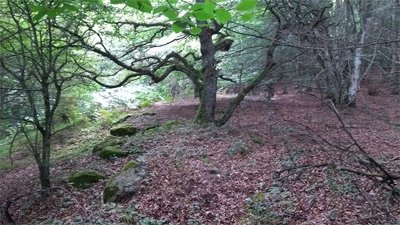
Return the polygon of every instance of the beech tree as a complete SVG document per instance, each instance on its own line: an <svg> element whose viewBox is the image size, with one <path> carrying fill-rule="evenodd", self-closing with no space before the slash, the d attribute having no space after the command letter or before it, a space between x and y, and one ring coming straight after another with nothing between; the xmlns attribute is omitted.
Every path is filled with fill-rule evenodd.
<svg viewBox="0 0 400 225"><path fill-rule="evenodd" d="M200 0L190 3L183 1L164 1L152 3L148 1L127 1L113 0L110 4L124 4L137 10L136 11L106 6L94 6L90 8L84 8L80 15L68 15L77 18L84 18L90 13L95 12L95 20L78 20L75 25L81 27L73 31L70 27L56 26L56 28L68 33L72 37L81 43L76 48L85 49L88 55L94 53L115 63L116 69L111 73L103 73L95 68L86 65L84 61L76 62L82 70L87 72L86 78L91 79L103 86L110 88L119 87L139 77L146 76L151 78L152 82L156 83L162 81L172 73L178 72L183 73L191 80L200 97L200 104L194 122L201 123L214 123L218 125L222 125L227 122L238 104L243 100L246 94L254 88L268 75L275 65L273 59L274 51L278 44L282 28L277 17L268 33L259 37L268 40L264 67L244 89L233 99L221 118L215 119L217 84L218 79L222 78L217 69L218 63L215 56L218 51L226 51L230 49L233 41L228 38L215 42L217 36L226 38L232 13L241 16L242 20L247 21L262 16L266 10L274 16L274 9L271 4L258 4L258 0L244 0L235 4L229 3L223 4L224 1L215 2L207 0ZM150 53L156 48L166 46L173 42L188 40L198 37L199 47L196 51L173 51L166 53ZM113 39L129 39L124 49L114 49ZM115 15L130 14L134 16L146 16L145 22L129 20L127 16L123 17ZM122 74L129 74L119 81L110 85L108 78ZM162 37L171 35L171 31L179 34L175 39L162 42ZM38 13L46 13L47 8L38 8ZM112 10L113 16L107 16L107 10ZM153 12L153 17L149 14L140 14L138 11L145 13Z"/></svg>
<svg viewBox="0 0 400 225"><path fill-rule="evenodd" d="M32 12L32 4L39 4L39 1L29 0L8 0L0 3L0 15L8 15L0 17L0 30L2 39L0 43L1 53L0 57L1 81L1 94L8 93L1 96L2 103L2 119L16 122L15 126L23 132L37 164L39 171L39 176L42 189L50 188L50 155L53 119L63 91L69 86L71 81L76 77L78 68L71 66L72 59L76 57L69 47L75 42L53 27L57 20L53 14L49 13L45 16ZM54 8L54 2L46 2L46 8Z"/></svg>

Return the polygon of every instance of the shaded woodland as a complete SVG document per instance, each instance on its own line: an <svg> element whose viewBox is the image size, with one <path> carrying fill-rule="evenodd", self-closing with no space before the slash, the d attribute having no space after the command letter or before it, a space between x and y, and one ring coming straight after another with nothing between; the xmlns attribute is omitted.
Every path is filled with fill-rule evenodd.
<svg viewBox="0 0 400 225"><path fill-rule="evenodd" d="M0 222L6 224L400 224L399 112L400 76L400 2L396 0L359 1L347 0L263 0L219 1L207 0L185 1L90 0L82 1L63 0L47 1L26 0L0 1ZM85 177L81 186L72 178L82 172L99 172L99 178Z"/></svg>

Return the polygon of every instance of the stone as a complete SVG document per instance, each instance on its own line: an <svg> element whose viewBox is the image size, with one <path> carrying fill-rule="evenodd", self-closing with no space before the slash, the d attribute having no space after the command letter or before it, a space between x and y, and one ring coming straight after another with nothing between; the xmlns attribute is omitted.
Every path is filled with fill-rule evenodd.
<svg viewBox="0 0 400 225"><path fill-rule="evenodd" d="M131 136L135 134L137 130L132 124L127 123L123 123L113 127L110 130L110 134L114 136Z"/></svg>
<svg viewBox="0 0 400 225"><path fill-rule="evenodd" d="M103 203L118 202L122 198L126 196L130 196L136 194L136 190L135 186L143 180L146 175L147 177L147 171L142 167L137 165L136 161L131 161L126 164L124 168L119 172L112 176L107 183L104 189L103 194Z"/></svg>
<svg viewBox="0 0 400 225"><path fill-rule="evenodd" d="M98 172L94 171L80 171L72 173L68 180L69 183L72 183L72 186L83 189L86 189L92 186L92 184L104 179L105 179L105 176L102 174Z"/></svg>
<svg viewBox="0 0 400 225"><path fill-rule="evenodd" d="M107 146L102 149L99 154L100 158L105 159L110 159L114 157L120 158L118 157L124 157L129 155L129 152L122 151L118 148L121 146Z"/></svg>
<svg viewBox="0 0 400 225"><path fill-rule="evenodd" d="M104 148L110 146L120 146L124 144L125 142L125 141L114 136L109 136L105 138L106 139L93 146L93 148L92 152L95 153L99 152Z"/></svg>

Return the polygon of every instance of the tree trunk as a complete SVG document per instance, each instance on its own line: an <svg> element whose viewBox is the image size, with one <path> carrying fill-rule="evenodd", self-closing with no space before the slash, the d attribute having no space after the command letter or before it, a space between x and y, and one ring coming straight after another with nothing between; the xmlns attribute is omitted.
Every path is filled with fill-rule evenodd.
<svg viewBox="0 0 400 225"><path fill-rule="evenodd" d="M358 84L360 80L361 59L363 51L363 47L365 40L367 27L372 16L371 14L372 12L372 2L373 1L370 0L363 2L364 6L363 8L361 22L360 26L359 39L358 47L355 49L354 64L354 68L352 73L351 74L350 81L348 89L347 101L346 104L348 105L355 106L355 99L358 88Z"/></svg>
<svg viewBox="0 0 400 225"><path fill-rule="evenodd" d="M347 104L350 105L355 106L356 104L355 99L358 88L358 84L360 79L361 59L362 55L362 46L364 43L365 36L365 32L363 28L363 30L360 39L360 46L356 48L355 52L354 61L354 68L350 78L350 84L348 90L348 95Z"/></svg>
<svg viewBox="0 0 400 225"><path fill-rule="evenodd" d="M51 139L51 130L46 130L43 132L41 132L43 140L42 142L42 146L41 157L35 157L36 159L39 171L39 176L41 184L41 188L44 190L48 189L51 185L50 180L50 159Z"/></svg>
<svg viewBox="0 0 400 225"><path fill-rule="evenodd" d="M203 89L201 90L200 105L194 120L195 123L205 124L209 123L213 123L215 120L216 96L217 92L217 85L218 73L216 69L216 65L215 54L216 53L215 46L212 40L212 33L208 27L203 27L201 33L199 34L200 44L200 48L202 56L202 62L203 84ZM197 25L204 25L208 23L205 21L197 21ZM196 0L197 3L203 3L205 0Z"/></svg>
<svg viewBox="0 0 400 225"><path fill-rule="evenodd" d="M233 113L235 109L250 91L254 89L260 82L270 75L271 70L272 71L276 64L273 58L275 49L279 44L279 40L281 36L281 28L280 25L277 29L273 38L273 41L267 51L266 56L266 61L265 66L262 72L254 79L253 80L250 84L243 88L243 90L239 93L237 95L230 103L228 107L224 112L222 116L216 121L216 125L218 126L222 126L224 124L229 120Z"/></svg>
<svg viewBox="0 0 400 225"><path fill-rule="evenodd" d="M391 70L390 74L394 77L395 85L393 89L392 90L392 94L399 94L400 92L400 73L399 69L400 53L398 47L398 43L394 42L391 44L392 58L391 66ZM392 21L392 29L395 37L399 36L399 18L400 8L400 4L399 0L394 0L393 4Z"/></svg>

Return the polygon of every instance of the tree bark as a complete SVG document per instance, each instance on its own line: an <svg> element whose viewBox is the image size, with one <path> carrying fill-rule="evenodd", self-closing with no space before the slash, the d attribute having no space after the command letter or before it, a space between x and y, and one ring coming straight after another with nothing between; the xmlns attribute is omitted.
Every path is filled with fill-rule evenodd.
<svg viewBox="0 0 400 225"><path fill-rule="evenodd" d="M366 30L362 29L362 34L361 34L359 46L357 47L355 51L354 62L354 66L353 73L351 73L350 84L348 90L348 95L347 104L350 105L355 106L356 104L355 99L358 88L358 84L360 79L361 61L361 60L363 49L362 45L364 44L365 36L365 31Z"/></svg>
<svg viewBox="0 0 400 225"><path fill-rule="evenodd" d="M50 167L49 163L50 159L51 139L51 135L50 130L46 130L44 134L45 135L42 135L43 140L42 143L42 156L41 161L38 165L39 171L39 176L41 184L41 187L44 191L44 189L48 189L51 185L50 180Z"/></svg>
<svg viewBox="0 0 400 225"><path fill-rule="evenodd" d="M200 105L194 120L195 123L205 124L209 123L213 123L215 120L216 96L217 92L217 87L218 73L216 69L216 64L215 55L216 51L215 46L212 39L212 34L211 30L207 27L203 27L201 33L199 34L201 55L202 55L202 62L203 84L203 89L201 90ZM197 21L197 25L202 25L207 24L205 21ZM196 3L203 3L205 0L196 0Z"/></svg>
<svg viewBox="0 0 400 225"><path fill-rule="evenodd" d="M361 60L361 59L363 52L363 47L365 40L367 29L370 20L372 16L371 14L372 12L372 2L373 1L370 0L362 2L365 4L365 7L360 7L364 9L361 13L361 17L360 31L358 35L359 39L358 45L355 50L354 61L354 68L352 73L351 74L350 81L348 89L347 101L346 104L351 106L355 106L356 104L355 99L358 88L358 84L360 80Z"/></svg>

